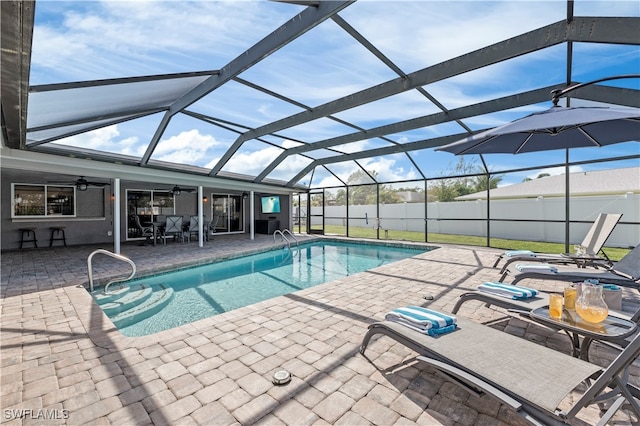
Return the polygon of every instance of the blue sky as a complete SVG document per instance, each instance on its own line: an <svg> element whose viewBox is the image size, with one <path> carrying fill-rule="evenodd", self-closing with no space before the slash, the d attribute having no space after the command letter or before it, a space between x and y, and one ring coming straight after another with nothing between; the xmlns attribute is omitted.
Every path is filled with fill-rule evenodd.
<svg viewBox="0 0 640 426"><path fill-rule="evenodd" d="M267 1L157 1L74 1L37 1L31 75L31 85L219 69L304 9L300 6ZM358 1L341 11L340 16L365 37L407 74L565 18L566 1ZM345 96L398 76L332 21L328 20L239 76L311 107ZM566 46L557 46L423 87L449 109L564 81ZM211 168L238 135L234 132L214 127L187 116L173 118L152 158ZM253 128L296 113L302 109L232 81L188 108L193 111ZM285 148L299 145L296 141L315 142L355 130L325 117L284 131L277 137L263 138L274 145L254 140L244 145L225 167L226 171L256 175ZM573 80L586 81L613 75L640 73L640 49L636 46L587 45L574 44ZM334 115L365 129L438 112L437 107L413 90ZM160 119L159 115L123 123L64 140L65 144L142 156ZM404 154L358 161L365 168L376 171L383 180L418 179L422 176ZM494 171L564 162L564 151L534 154L485 156L489 167ZM575 16L640 16L638 1L575 1ZM458 158L446 153L424 150L410 154L427 178L441 176L457 164ZM511 111L463 120L473 130L496 126L550 106L551 102ZM640 153L640 144L632 142L599 149L574 149L569 159L582 160ZM388 136L392 142L403 143L465 131L454 123ZM301 156L292 156L268 177L288 180L312 160ZM392 144L382 139L372 139L334 148L344 153ZM352 161L333 165L331 170L345 180L357 167ZM331 174L318 171L314 177L314 187L339 183ZM539 171L504 176L503 184L515 183ZM315 158L337 155L333 151L320 150L308 154ZM640 81L627 80L609 84L639 88ZM616 162L615 167L638 166L640 161ZM589 168L608 168L615 165L604 163Z"/></svg>

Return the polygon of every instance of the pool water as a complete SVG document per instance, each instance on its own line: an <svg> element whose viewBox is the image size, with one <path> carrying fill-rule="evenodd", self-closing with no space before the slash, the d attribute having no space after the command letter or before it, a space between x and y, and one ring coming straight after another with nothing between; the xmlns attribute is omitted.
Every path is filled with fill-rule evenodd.
<svg viewBox="0 0 640 426"><path fill-rule="evenodd" d="M105 311L125 336L141 336L159 332L275 297L337 279L422 253L429 248L407 248L368 244L333 242L314 242L287 249L282 249L209 264L129 281L128 285L133 289L137 286L172 291L171 299L159 309L150 309L142 315L129 316L125 321Z"/></svg>

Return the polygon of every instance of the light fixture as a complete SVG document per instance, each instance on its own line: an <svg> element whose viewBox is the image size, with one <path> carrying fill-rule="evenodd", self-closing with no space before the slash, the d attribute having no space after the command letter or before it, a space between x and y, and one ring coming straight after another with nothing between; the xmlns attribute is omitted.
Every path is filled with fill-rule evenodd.
<svg viewBox="0 0 640 426"><path fill-rule="evenodd" d="M204 202L202 203L207 203L208 201L208 199L205 195L202 200Z"/></svg>
<svg viewBox="0 0 640 426"><path fill-rule="evenodd" d="M243 192L242 195L242 196L244 199L248 198L248 194L247 192Z"/></svg>
<svg viewBox="0 0 640 426"><path fill-rule="evenodd" d="M181 189L179 186L175 185L172 190L169 191L169 194L172 196L179 196L181 193Z"/></svg>
<svg viewBox="0 0 640 426"><path fill-rule="evenodd" d="M88 188L88 184L84 182L79 182L76 186L77 190L80 191L86 191Z"/></svg>

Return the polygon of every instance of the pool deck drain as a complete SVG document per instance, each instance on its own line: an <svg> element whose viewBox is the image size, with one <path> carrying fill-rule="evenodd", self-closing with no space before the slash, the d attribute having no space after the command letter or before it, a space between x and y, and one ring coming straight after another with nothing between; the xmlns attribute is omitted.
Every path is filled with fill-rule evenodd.
<svg viewBox="0 0 640 426"><path fill-rule="evenodd" d="M282 424L289 425L312 424L380 425L407 424L527 424L519 416L490 397L472 396L415 361L417 354L383 336L370 344L366 358L357 352L368 325L395 307L414 304L450 312L458 296L485 281L496 280L499 270L492 268L497 250L447 245L432 251L369 271L246 307L160 333L137 338L122 337L81 286L87 282L86 258L97 246L61 247L2 253L2 335L1 403L5 413L35 413L39 410L50 415L61 415L45 424ZM217 236L202 249L193 243L152 246L123 245L122 253L132 258L141 271L150 273L166 267L264 249L275 245L271 236ZM458 314L562 351L569 351L568 337L471 301ZM105 277L127 267L95 259L96 277ZM606 365L614 355L603 346L593 345L592 360ZM271 381L273 374L283 368L291 373L290 384L276 387ZM595 424L599 413L595 407L582 412L579 418L587 424ZM614 417L617 425L633 424L627 412L622 410ZM556 282L529 281L528 286L554 290ZM5 424L30 424L33 420L4 417ZM632 369L633 382L638 384L638 369ZM624 297L638 297L631 292Z"/></svg>

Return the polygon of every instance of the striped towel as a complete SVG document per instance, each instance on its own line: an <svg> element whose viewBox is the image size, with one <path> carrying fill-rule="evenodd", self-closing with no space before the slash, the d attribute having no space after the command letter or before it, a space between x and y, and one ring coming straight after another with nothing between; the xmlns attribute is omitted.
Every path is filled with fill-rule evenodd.
<svg viewBox="0 0 640 426"><path fill-rule="evenodd" d="M386 320L399 323L422 333L432 336L446 333L455 330L457 321L455 317L443 313L428 309L416 306L406 306L408 307L398 308L388 313L385 317Z"/></svg>
<svg viewBox="0 0 640 426"><path fill-rule="evenodd" d="M486 282L478 286L478 290L489 293L508 298L516 300L531 298L538 294L537 290L525 287L500 283L490 282Z"/></svg>
<svg viewBox="0 0 640 426"><path fill-rule="evenodd" d="M522 273L527 272L543 272L547 271L555 274L558 272L557 268L552 265L548 264L517 264L516 267L517 270Z"/></svg>
<svg viewBox="0 0 640 426"><path fill-rule="evenodd" d="M523 256L536 257L536 255L533 251L527 250L509 250L504 253L505 256L510 257L519 256Z"/></svg>

